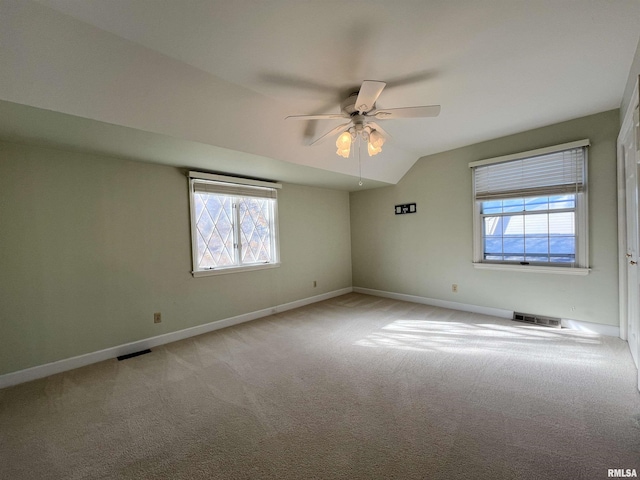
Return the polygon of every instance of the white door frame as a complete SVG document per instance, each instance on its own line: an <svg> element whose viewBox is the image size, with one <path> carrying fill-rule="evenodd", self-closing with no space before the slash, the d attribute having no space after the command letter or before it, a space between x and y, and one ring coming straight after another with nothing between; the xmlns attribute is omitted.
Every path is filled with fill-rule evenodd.
<svg viewBox="0 0 640 480"><path fill-rule="evenodd" d="M633 93L632 98L623 120L617 142L618 210L618 239L619 273L619 302L620 324L620 338L629 341L629 329L630 321L635 321L629 318L629 304L628 265L629 259L627 254L635 247L627 245L627 212L626 171L624 143L629 133L634 135L635 143L633 151L636 158L635 162L637 166L640 147L640 130L638 126L638 119L639 83L637 80ZM637 354L640 352L640 339L637 345L629 345L630 349ZM639 389L640 387L640 373L639 375Z"/></svg>
<svg viewBox="0 0 640 480"><path fill-rule="evenodd" d="M618 246L619 268L619 308L620 338L624 340L628 340L628 311L627 261L626 254L627 250L626 195L626 169L624 151L624 139L628 130L632 125L633 99L626 113L617 140L617 185L618 219Z"/></svg>

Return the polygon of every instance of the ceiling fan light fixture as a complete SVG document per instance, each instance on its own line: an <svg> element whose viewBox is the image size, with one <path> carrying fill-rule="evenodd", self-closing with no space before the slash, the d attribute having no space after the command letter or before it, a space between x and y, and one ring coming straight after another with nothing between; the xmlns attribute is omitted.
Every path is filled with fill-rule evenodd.
<svg viewBox="0 0 640 480"><path fill-rule="evenodd" d="M348 158L350 154L350 149L352 141L352 136L347 130L340 135L336 141L336 145L337 149L336 153L340 156L345 157L343 158Z"/></svg>
<svg viewBox="0 0 640 480"><path fill-rule="evenodd" d="M310 144L314 145L335 134L342 131L336 142L337 154L345 158L349 157L353 141L358 140L358 155L361 151L362 143L366 143L369 156L375 155L381 152L383 144L391 136L372 120L379 120L405 118L416 118L435 117L439 115L441 109L440 105L416 106L376 110L376 102L386 85L386 82L371 80L363 81L359 90L353 93L340 104L341 114L294 115L286 117L287 119L308 120L321 120L348 119L348 122L336 127ZM343 131L350 123L352 126ZM370 121L370 125L366 124Z"/></svg>
<svg viewBox="0 0 640 480"><path fill-rule="evenodd" d="M374 129L370 131L369 138L369 142L376 148L380 148L384 145L385 141L385 138L381 133Z"/></svg>
<svg viewBox="0 0 640 480"><path fill-rule="evenodd" d="M368 145L368 152L369 156L373 156L381 152L385 139L377 130L371 130L369 134Z"/></svg>
<svg viewBox="0 0 640 480"><path fill-rule="evenodd" d="M369 156L373 156L381 152L381 147L374 147L372 143L368 143L368 154Z"/></svg>

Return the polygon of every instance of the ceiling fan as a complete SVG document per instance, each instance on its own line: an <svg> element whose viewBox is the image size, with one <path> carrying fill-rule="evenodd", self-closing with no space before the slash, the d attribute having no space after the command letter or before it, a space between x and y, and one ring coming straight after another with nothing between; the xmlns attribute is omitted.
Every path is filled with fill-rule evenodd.
<svg viewBox="0 0 640 480"><path fill-rule="evenodd" d="M345 158L349 158L352 141L359 137L367 143L367 149L369 156L375 155L380 152L385 140L391 137L375 121L403 118L435 117L439 115L441 109L440 105L418 106L376 110L376 102L387 83L380 81L365 80L358 91L353 93L341 103L341 114L297 115L289 116L285 119L302 120L323 120L348 119L349 121L334 128L314 141L310 145L317 144L336 134L340 134L336 140L337 154Z"/></svg>

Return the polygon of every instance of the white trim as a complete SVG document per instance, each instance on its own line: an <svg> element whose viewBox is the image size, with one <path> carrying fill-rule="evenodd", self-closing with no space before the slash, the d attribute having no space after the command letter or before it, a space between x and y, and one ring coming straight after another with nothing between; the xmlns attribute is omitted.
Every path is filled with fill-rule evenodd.
<svg viewBox="0 0 640 480"><path fill-rule="evenodd" d="M188 174L189 178L196 179L217 181L221 182L255 186L282 189L282 184L276 182L256 180L252 179L238 177L234 177L195 171L189 171Z"/></svg>
<svg viewBox="0 0 640 480"><path fill-rule="evenodd" d="M198 277L213 276L217 275L238 273L242 272L276 268L282 265L279 263L264 263L266 264L248 265L216 268L212 269L205 270L191 271L193 277Z"/></svg>
<svg viewBox="0 0 640 480"><path fill-rule="evenodd" d="M194 202L194 184L195 180L193 178L189 178L188 182L189 194L189 198L190 232L191 240L190 244L191 246L192 268L196 268L198 263L197 256L196 239L197 235L196 216ZM194 272L192 270L192 275Z"/></svg>
<svg viewBox="0 0 640 480"><path fill-rule="evenodd" d="M481 202L475 201L475 189L473 186L475 183L475 170L472 170L472 190L473 188L472 197L474 198L473 203L472 231L473 237L472 248L474 265L483 259L482 230L482 226L480 218L481 216Z"/></svg>
<svg viewBox="0 0 640 480"><path fill-rule="evenodd" d="M473 305L424 297L377 290L359 287L353 287L353 292L415 303L430 305L438 307L487 315L508 319L512 319L514 311L509 310ZM619 327L610 325L599 324L571 319L561 318L562 327L575 330L599 334L608 336L619 337Z"/></svg>
<svg viewBox="0 0 640 480"><path fill-rule="evenodd" d="M633 120L634 112L639 106L639 80L636 80L635 87L621 126L617 140L617 181L618 215L618 275L620 338L623 340L628 340L628 311L627 259L626 255L627 251L626 199L626 179L625 175L626 169L623 152L623 143L628 131L634 127Z"/></svg>
<svg viewBox="0 0 640 480"><path fill-rule="evenodd" d="M322 294L256 311L161 335L61 360L54 362L0 375L0 388L3 388L60 373L106 360L177 341L253 320L325 300L352 292L352 288L348 287Z"/></svg>
<svg viewBox="0 0 640 480"><path fill-rule="evenodd" d="M469 168L485 165L507 162L515 160L549 154L581 147L590 146L590 139L584 139L559 145L557 145L508 155L480 160L469 163Z"/></svg>
<svg viewBox="0 0 640 480"><path fill-rule="evenodd" d="M282 312L305 306L311 304L326 300L353 292L352 287L346 287L341 289L307 298L279 305L280 306L275 307L276 313Z"/></svg>
<svg viewBox="0 0 640 480"><path fill-rule="evenodd" d="M502 309L467 304L456 302L411 295L377 290L359 287L353 287L353 292L394 299L397 300L434 306L456 310L464 311L505 318L513 318L513 311Z"/></svg>
<svg viewBox="0 0 640 480"><path fill-rule="evenodd" d="M561 327L575 330L603 335L607 336L618 337L620 336L620 328L617 326L600 324L570 319L561 318Z"/></svg>
<svg viewBox="0 0 640 480"><path fill-rule="evenodd" d="M576 246L576 260L581 269L587 270L584 275L588 274L590 270L589 240L589 190L588 186L589 176L589 151L585 148L584 157L584 188L582 192L576 194L575 216L574 226L580 227L575 230Z"/></svg>
<svg viewBox="0 0 640 480"><path fill-rule="evenodd" d="M532 273L542 273L553 274L572 275L583 276L588 275L591 270L590 268L574 267L576 268L568 267L555 267L536 265L499 264L477 262L472 264L476 269L495 270L505 270Z"/></svg>
<svg viewBox="0 0 640 480"><path fill-rule="evenodd" d="M619 308L620 338L623 340L628 340L628 323L627 260L626 253L627 249L626 202L626 180L625 176L626 170L624 159L624 152L623 143L621 137L625 128L629 129L624 122L617 141L617 199L618 213L617 217L618 259L618 286Z"/></svg>

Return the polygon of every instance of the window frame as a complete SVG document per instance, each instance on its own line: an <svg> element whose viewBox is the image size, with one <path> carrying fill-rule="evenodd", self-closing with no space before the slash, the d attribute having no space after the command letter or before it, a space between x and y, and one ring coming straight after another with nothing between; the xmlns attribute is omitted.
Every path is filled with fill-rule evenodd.
<svg viewBox="0 0 640 480"><path fill-rule="evenodd" d="M192 263L191 274L195 277L200 277L276 268L280 266L277 189L282 189L282 184L274 182L191 171L188 173L189 185L189 196L191 239ZM237 264L206 269L198 269L197 224L195 202L195 183L226 184L225 187L237 187L241 189L243 186L256 187L266 189L274 189L273 206L272 210L271 235L270 239L273 252L272 262L244 264ZM239 222L240 209L234 207L233 216L234 220L233 224L234 258L241 260L242 256L242 246ZM220 192L220 195L238 199L252 197L239 194Z"/></svg>
<svg viewBox="0 0 640 480"><path fill-rule="evenodd" d="M586 275L590 272L588 240L589 235L588 218L588 177L588 153L589 139L523 152L517 154L477 161L468 164L472 171L473 232L473 268L488 270L503 270L536 273L547 273L571 275ZM484 260L483 235L483 220L482 207L483 199L476 199L476 167L486 165L508 162L570 150L580 147L584 148L584 184L582 190L575 193L575 218L574 222L575 240L575 263L559 265L546 262L530 262L526 265L516 261L490 260ZM546 194L541 192L530 196L520 195L502 198L530 198L536 196L542 196Z"/></svg>

